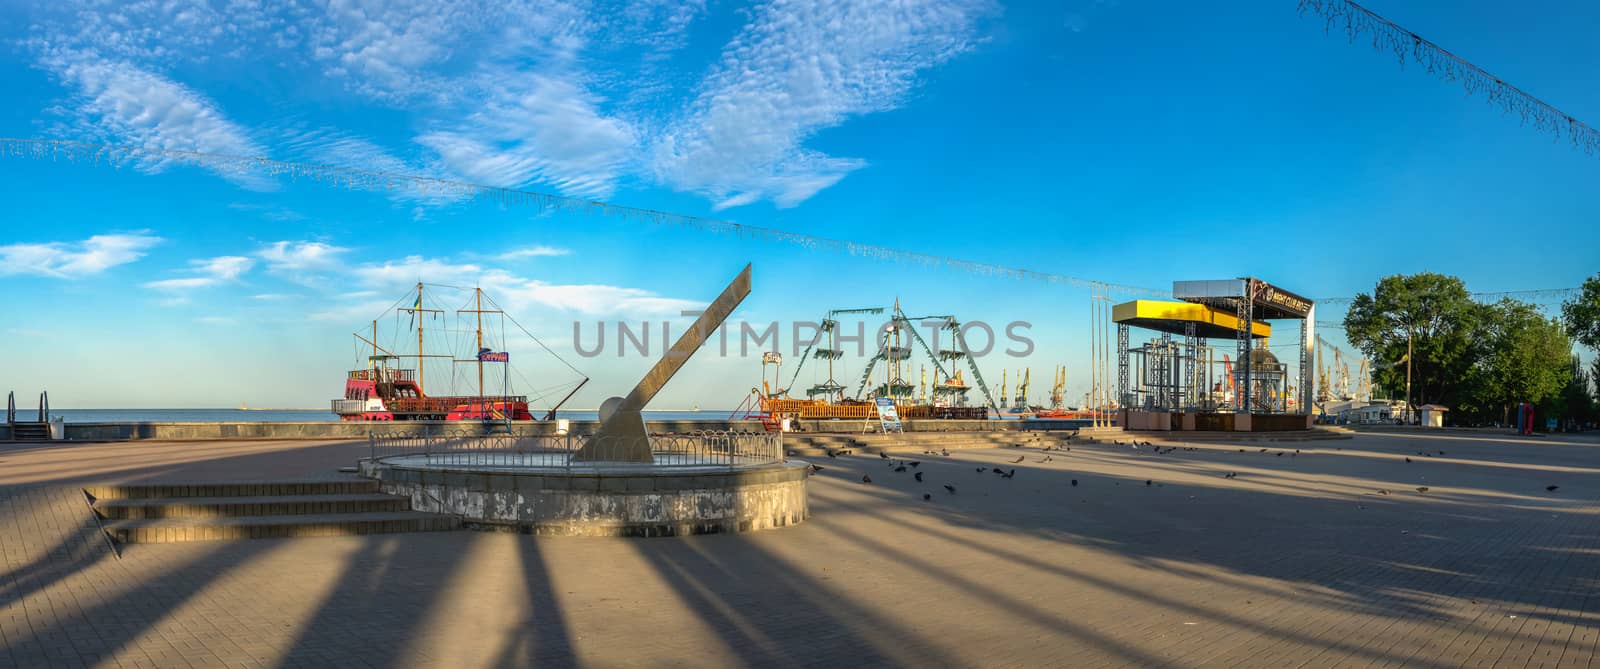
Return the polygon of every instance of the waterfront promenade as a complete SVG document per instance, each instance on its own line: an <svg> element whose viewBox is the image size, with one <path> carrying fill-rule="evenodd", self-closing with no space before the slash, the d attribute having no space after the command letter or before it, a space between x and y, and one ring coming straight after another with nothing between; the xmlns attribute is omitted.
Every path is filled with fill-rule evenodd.
<svg viewBox="0 0 1600 669"><path fill-rule="evenodd" d="M1578 438L1522 438L1469 432L1357 434L1353 439L1292 443L1167 443L1178 450L1075 444L1069 452L1010 447L894 455L921 465L899 474L874 453L810 459L825 468L811 479L811 518L796 527L747 534L658 539L536 537L470 531L128 546L113 558L79 490L89 482L333 478L366 450L366 442L268 441L0 446L0 667L555 666L847 666L1584 667L1595 666L1600 625L1600 442Z"/></svg>

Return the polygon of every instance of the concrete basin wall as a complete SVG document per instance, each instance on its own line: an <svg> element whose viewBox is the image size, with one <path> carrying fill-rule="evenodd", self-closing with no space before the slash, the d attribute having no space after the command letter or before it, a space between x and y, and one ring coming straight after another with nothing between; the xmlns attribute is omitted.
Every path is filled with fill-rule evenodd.
<svg viewBox="0 0 1600 669"><path fill-rule="evenodd" d="M483 434L504 428L503 424L486 425L473 421L438 422L356 422L323 421L319 422L159 422L65 423L65 439L77 441L170 440L268 439L314 439L365 438L372 433L411 435L450 433ZM690 432L700 430L762 430L761 422L716 420L651 421L647 425L652 432ZM524 435L555 434L558 425L552 421L513 423L514 432ZM573 434L589 434L598 426L592 421L572 421L569 426Z"/></svg>
<svg viewBox="0 0 1600 669"><path fill-rule="evenodd" d="M797 461L708 472L677 472L666 468L654 473L579 474L552 470L509 473L406 468L369 460L361 464L362 474L377 479L383 492L409 497L415 510L459 515L465 523L544 535L595 536L669 536L761 530L796 524L809 517L806 489L809 465Z"/></svg>
<svg viewBox="0 0 1600 669"><path fill-rule="evenodd" d="M503 429L503 424L488 426L478 422L353 422L321 421L317 422L131 422L65 423L65 439L72 441L271 439L317 439L366 438L371 432L407 435L438 434L443 432L477 434ZM982 432L1028 430L1069 430L1078 428L1083 421L1055 420L910 420L903 423L906 432ZM681 433L705 430L763 431L760 421L726 420L649 421L647 428L654 433ZM877 428L877 421L806 420L797 426L801 432L828 432L861 433L866 427ZM520 435L554 434L557 428L555 421L514 423L513 430ZM572 421L569 428L573 434L590 434L598 427L594 421ZM0 422L0 440L10 439L9 427Z"/></svg>

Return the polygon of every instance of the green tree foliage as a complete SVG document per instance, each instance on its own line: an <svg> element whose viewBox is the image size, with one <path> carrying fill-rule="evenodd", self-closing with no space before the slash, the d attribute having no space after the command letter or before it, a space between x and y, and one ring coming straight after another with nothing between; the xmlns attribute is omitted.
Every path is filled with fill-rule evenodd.
<svg viewBox="0 0 1600 669"><path fill-rule="evenodd" d="M1578 356L1573 355L1571 359L1570 377L1558 396L1558 406L1555 413L1573 420L1582 426L1596 419L1596 409L1594 397L1591 395L1590 378Z"/></svg>
<svg viewBox="0 0 1600 669"><path fill-rule="evenodd" d="M1576 340L1592 350L1600 352L1600 273L1584 282L1580 294L1562 305L1563 316L1569 334Z"/></svg>
<svg viewBox="0 0 1600 669"><path fill-rule="evenodd" d="M1480 356L1474 335L1478 329L1479 309L1459 278L1431 273L1383 277L1371 294L1362 293L1356 296L1344 321L1348 340L1373 360L1376 369L1375 382L1392 397L1405 397L1407 365L1399 364L1411 346L1412 401L1417 405L1433 402L1454 406L1460 398L1456 381L1466 375Z"/></svg>
<svg viewBox="0 0 1600 669"><path fill-rule="evenodd" d="M1544 317L1534 305L1506 298L1495 305L1482 305L1485 347L1484 356L1464 381L1477 413L1485 417L1492 416L1496 411L1517 402L1527 401L1539 404L1555 399L1573 377L1572 344L1560 322ZM1558 407L1546 405L1547 411Z"/></svg>
<svg viewBox="0 0 1600 669"><path fill-rule="evenodd" d="M1572 344L1562 323L1544 317L1534 305L1510 299L1491 304L1474 303L1460 278L1429 273L1384 277L1372 293L1357 295L1344 322L1349 341L1375 361L1375 382L1395 397L1405 397L1407 341L1411 344L1412 402L1417 405L1436 403L1452 407L1452 420L1475 422L1502 421L1509 406L1524 401L1553 406L1573 378Z"/></svg>

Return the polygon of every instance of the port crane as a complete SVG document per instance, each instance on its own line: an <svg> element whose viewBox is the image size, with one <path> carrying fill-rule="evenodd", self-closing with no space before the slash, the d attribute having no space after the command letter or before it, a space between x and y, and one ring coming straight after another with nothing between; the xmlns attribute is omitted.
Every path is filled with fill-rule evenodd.
<svg viewBox="0 0 1600 669"><path fill-rule="evenodd" d="M861 376L856 393L857 398L862 398L878 361L887 361L891 364L890 379L878 390L895 391L896 370L903 359L909 355L909 344L915 342L933 362L934 372L933 390L935 397L942 395L955 395L958 401L964 399L967 388L958 369L961 360L965 360L976 384L985 399L984 404L999 413L1001 408L995 401L973 358L967 354L968 349L962 333L961 324L953 315L907 317L896 300L890 319L889 329L885 333L878 351L868 362ZM940 320L939 330L948 333L953 345L947 349L934 350L918 333L913 323ZM901 379L907 394L911 389L910 384ZM950 371L945 371L944 362L950 363ZM954 383L940 383L941 377Z"/></svg>
<svg viewBox="0 0 1600 669"><path fill-rule="evenodd" d="M1019 384L1012 405L1014 409L1019 409L1024 410L1028 408L1027 395L1031 380L1031 368L1025 368L1019 375Z"/></svg>
<svg viewBox="0 0 1600 669"><path fill-rule="evenodd" d="M1066 367L1063 365L1056 367L1054 381L1050 395L1050 408L1054 410L1060 410L1064 408L1064 391L1066 383Z"/></svg>
<svg viewBox="0 0 1600 669"><path fill-rule="evenodd" d="M788 396L806 361L810 359L827 360L827 381L812 386L806 390L807 397L813 399L820 395L830 402L835 402L841 399L845 387L837 382L834 377L834 362L843 357L843 351L838 348L837 334L839 323L837 316L849 314L880 314L884 312L884 307L859 307L829 310L819 325L819 333L810 343L799 361L789 384L780 391L781 395ZM818 343L823 340L825 334L827 342L826 348L818 348Z"/></svg>

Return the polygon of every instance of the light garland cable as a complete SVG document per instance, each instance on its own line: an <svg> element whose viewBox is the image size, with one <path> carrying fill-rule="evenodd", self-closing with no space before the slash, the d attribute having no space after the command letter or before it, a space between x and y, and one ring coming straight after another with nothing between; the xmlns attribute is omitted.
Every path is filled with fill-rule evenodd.
<svg viewBox="0 0 1600 669"><path fill-rule="evenodd" d="M1426 68L1428 72L1446 81L1459 82L1468 95L1482 94L1488 103L1506 113L1516 114L1524 124L1559 138L1564 136L1591 157L1600 151L1600 132L1570 115L1506 82L1436 44L1349 0L1299 0L1298 9L1302 16L1309 13L1325 19L1325 31L1342 30L1353 44L1359 35L1370 33L1374 50L1392 52L1403 68L1408 59Z"/></svg>
<svg viewBox="0 0 1600 669"><path fill-rule="evenodd" d="M959 259L694 216L529 191L488 186L473 183L347 167L290 162L258 157L208 153L175 149L56 140L0 137L0 156L90 163L115 167L144 162L187 164L231 175L261 175L311 180L353 190L377 190L460 200L483 200L509 207L515 206L532 208L541 214L558 211L612 216L631 222L678 226L748 239L785 243L809 249L837 252L863 258L901 262L975 274L1090 288L1091 280L1058 274ZM1102 288L1123 294L1169 296L1170 291L1100 282Z"/></svg>

